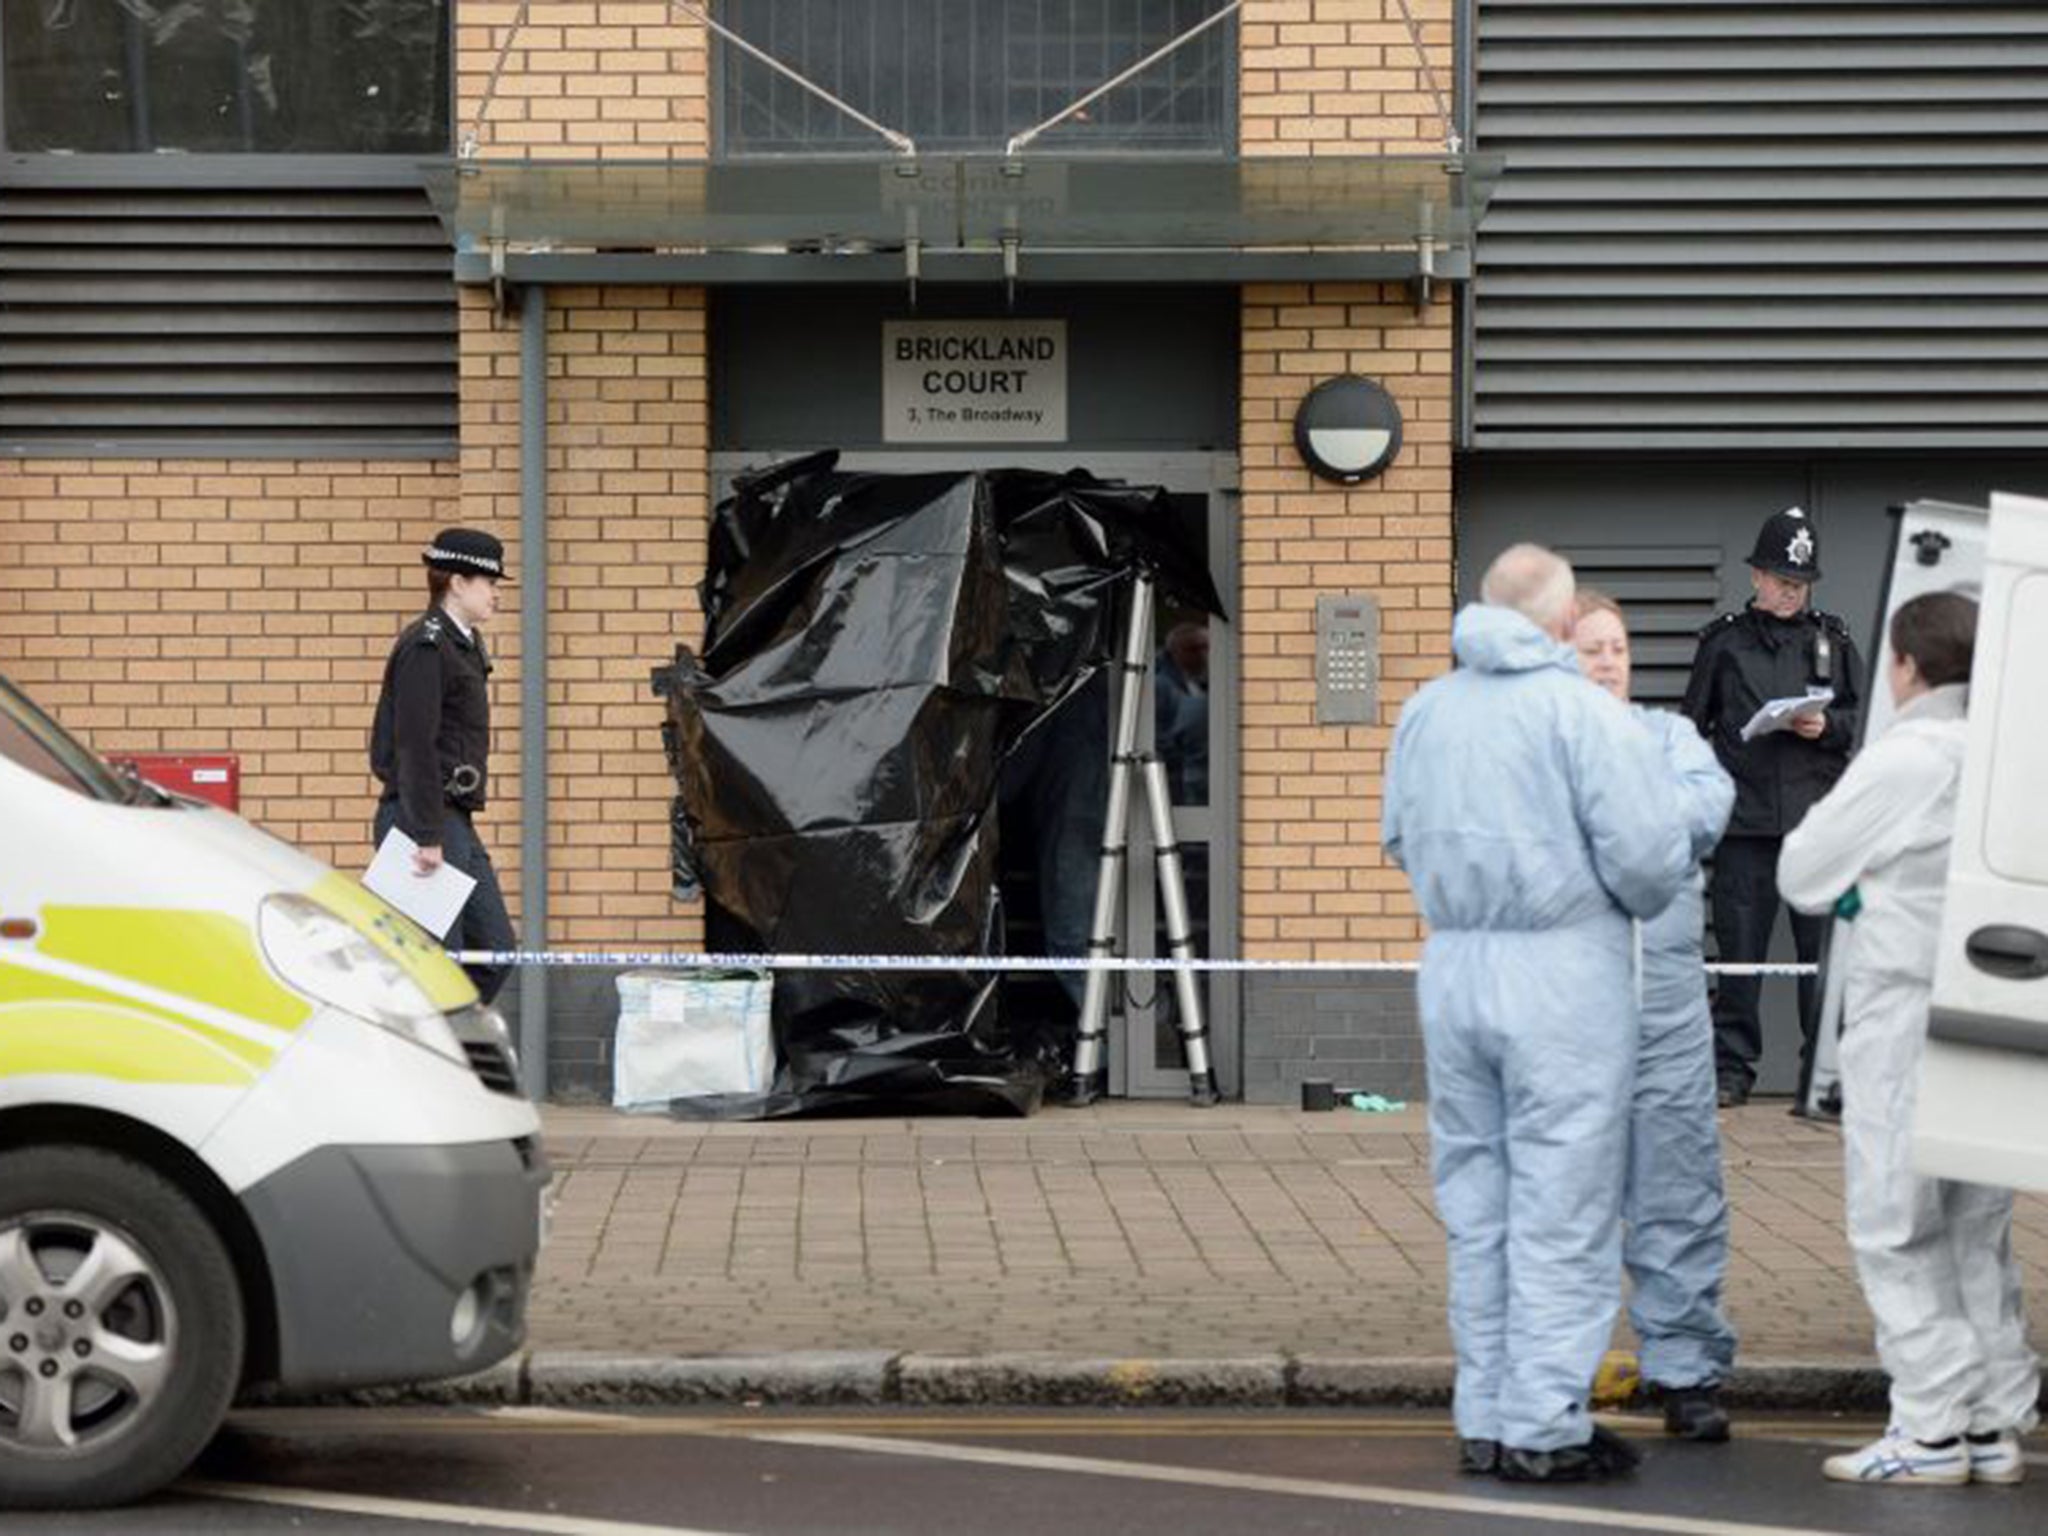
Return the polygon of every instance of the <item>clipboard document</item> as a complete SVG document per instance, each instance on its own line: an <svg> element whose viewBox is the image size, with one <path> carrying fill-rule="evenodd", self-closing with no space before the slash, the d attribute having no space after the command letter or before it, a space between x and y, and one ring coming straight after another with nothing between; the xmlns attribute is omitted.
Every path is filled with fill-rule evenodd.
<svg viewBox="0 0 2048 1536"><path fill-rule="evenodd" d="M395 826L381 842L363 879L364 886L423 927L437 939L444 939L474 887L477 881L446 861L430 875L418 874L413 860L419 845Z"/></svg>
<svg viewBox="0 0 2048 1536"><path fill-rule="evenodd" d="M1835 694L1830 688L1814 688L1803 695L1770 700L1763 704L1740 732L1742 741L1748 742L1760 736L1789 728L1794 719L1821 714L1832 702Z"/></svg>

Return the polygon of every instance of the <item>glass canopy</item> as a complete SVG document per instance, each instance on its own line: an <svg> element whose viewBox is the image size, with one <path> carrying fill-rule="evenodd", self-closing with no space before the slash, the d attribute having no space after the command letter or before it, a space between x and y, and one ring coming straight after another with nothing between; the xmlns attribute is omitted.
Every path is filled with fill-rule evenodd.
<svg viewBox="0 0 2048 1536"><path fill-rule="evenodd" d="M1184 255L1450 250L1467 247L1499 173L1498 157L1435 155L1220 159L1067 157L948 157L719 161L472 161L434 167L430 187L460 251L858 257L916 250L927 256L1004 251L1113 257L1143 255L1156 273L1162 258Z"/></svg>

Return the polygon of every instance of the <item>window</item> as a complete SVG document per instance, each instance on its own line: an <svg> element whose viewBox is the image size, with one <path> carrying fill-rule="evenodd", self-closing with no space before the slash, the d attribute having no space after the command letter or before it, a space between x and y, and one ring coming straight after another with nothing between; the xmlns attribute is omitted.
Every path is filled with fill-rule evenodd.
<svg viewBox="0 0 2048 1536"><path fill-rule="evenodd" d="M0 0L0 256L0 456L444 457L455 449L457 312L446 235L421 189L419 163L451 152L451 0Z"/></svg>
<svg viewBox="0 0 2048 1536"><path fill-rule="evenodd" d="M737 34L878 121L911 134L922 151L999 151L1011 135L1035 125L1218 11L1223 0L737 0L722 0L719 18ZM1043 152L1159 150L1229 152L1235 148L1236 24L1234 19L1206 31L1036 142ZM719 147L729 155L887 152L874 133L757 60L721 41L717 50Z"/></svg>
<svg viewBox="0 0 2048 1536"><path fill-rule="evenodd" d="M7 0L0 7L0 80L6 149L16 152L131 153L135 152L435 155L450 149L450 0Z"/></svg>

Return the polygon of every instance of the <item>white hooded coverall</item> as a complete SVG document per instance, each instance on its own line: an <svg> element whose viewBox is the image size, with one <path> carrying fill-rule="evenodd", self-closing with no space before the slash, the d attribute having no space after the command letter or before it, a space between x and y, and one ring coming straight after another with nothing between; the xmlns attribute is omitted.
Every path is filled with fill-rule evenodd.
<svg viewBox="0 0 2048 1536"><path fill-rule="evenodd" d="M1826 912L1853 887L1861 904L1832 963L1845 966L1846 1024L1841 1045L1846 1217L1861 1284L1875 1320L1879 1359L1892 1379L1892 1423L1922 1441L2033 1427L2040 1387L2039 1361L2026 1343L2020 1274L2011 1249L2012 1195L2008 1190L1916 1176L1909 1164L1911 1124L1928 1019L1943 899L1966 736L1966 688L1951 684L1913 699L1784 841L1778 872L1780 893L1801 912Z"/></svg>

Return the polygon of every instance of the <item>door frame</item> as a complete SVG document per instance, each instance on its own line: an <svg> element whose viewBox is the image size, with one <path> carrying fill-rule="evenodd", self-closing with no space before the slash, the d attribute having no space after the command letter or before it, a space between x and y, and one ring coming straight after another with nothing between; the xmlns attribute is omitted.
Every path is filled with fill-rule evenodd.
<svg viewBox="0 0 2048 1536"><path fill-rule="evenodd" d="M1014 450L970 445L955 449L850 448L840 452L839 469L878 472L918 472L1020 468L1060 472L1078 467L1100 477L1207 497L1211 573L1230 616L1217 625L1210 652L1210 805L1173 808L1176 839L1203 842L1209 849L1209 953L1235 957L1240 946L1240 638L1233 619L1239 608L1240 554L1238 542L1239 458L1234 452L1117 451L1076 448ZM1133 1050L1133 1041L1153 1039L1152 981L1171 989L1169 972L1134 973L1133 991L1146 997L1146 1005L1111 1017L1108 1062L1110 1093L1131 1098L1178 1098L1188 1091L1185 1071L1158 1068L1150 1051ZM1242 1090L1242 987L1239 972L1207 973L1210 1052L1219 1090L1228 1099ZM1151 956L1155 889L1149 821L1141 791L1133 796L1123 917L1133 957ZM713 503L727 495L736 474L799 456L795 449L721 449L710 454ZM1153 710L1141 709L1142 742L1151 743Z"/></svg>

